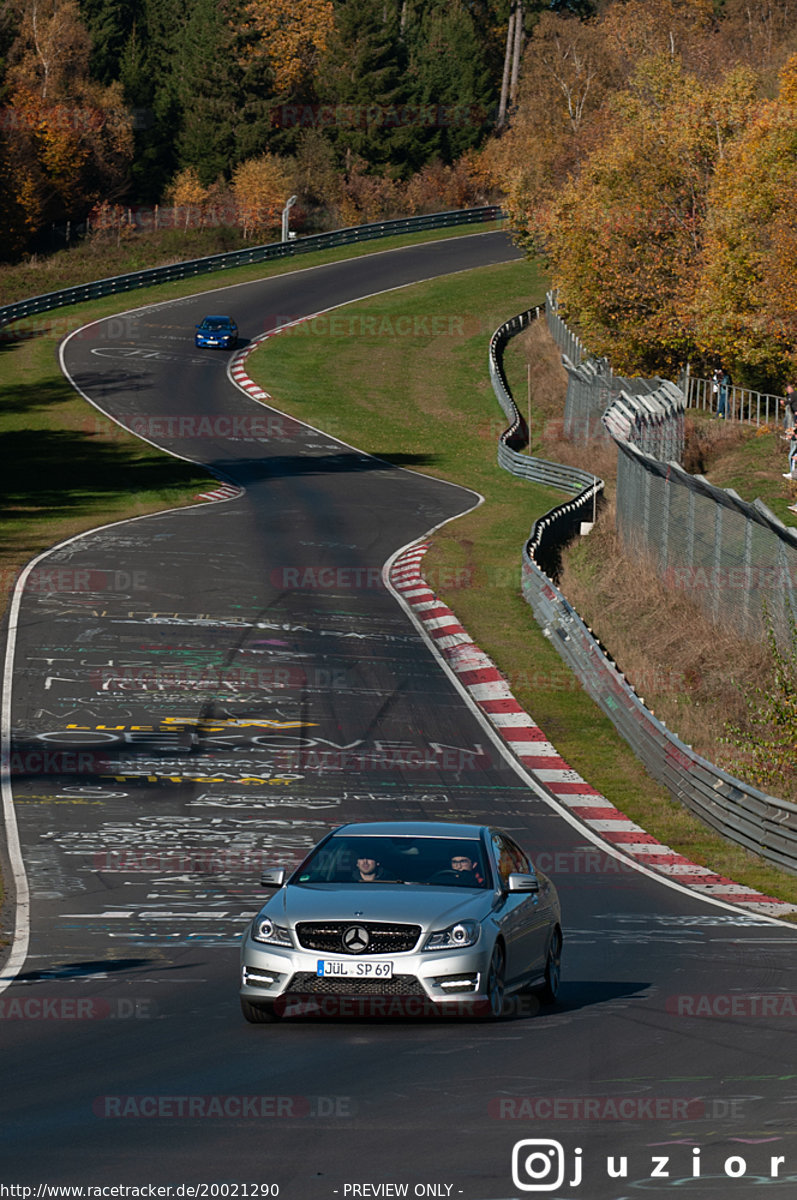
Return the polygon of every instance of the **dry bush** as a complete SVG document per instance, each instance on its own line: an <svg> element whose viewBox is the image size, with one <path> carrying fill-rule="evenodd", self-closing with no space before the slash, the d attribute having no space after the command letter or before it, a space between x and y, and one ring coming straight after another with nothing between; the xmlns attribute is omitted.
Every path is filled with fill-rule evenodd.
<svg viewBox="0 0 797 1200"><path fill-rule="evenodd" d="M517 337L517 345L526 362L530 363L532 368L532 391L534 410L546 418L561 418L564 412L568 378L561 361L561 353L549 333L544 317L542 315Z"/></svg>
<svg viewBox="0 0 797 1200"><path fill-rule="evenodd" d="M772 673L769 653L763 644L747 642L721 626L715 626L684 593L664 587L652 561L628 559L614 529L613 515L608 505L586 543L582 543L564 555L560 587L655 715L701 755L732 772L744 771L743 755L722 743L727 721L746 728L749 714L744 697L754 679L761 687Z"/></svg>
<svg viewBox="0 0 797 1200"><path fill-rule="evenodd" d="M749 429L739 423L720 420L697 420L688 416L685 421L685 444L682 465L691 474L705 474L719 457L741 445L750 435Z"/></svg>
<svg viewBox="0 0 797 1200"><path fill-rule="evenodd" d="M561 362L561 353L549 333L545 320L542 316L517 337L518 348L531 369L532 413L531 450L534 455L589 471L604 479L610 487L616 477L616 449L610 440L597 440L582 447L564 437L564 413L568 381L567 374ZM518 396L515 400L525 415L522 398Z"/></svg>

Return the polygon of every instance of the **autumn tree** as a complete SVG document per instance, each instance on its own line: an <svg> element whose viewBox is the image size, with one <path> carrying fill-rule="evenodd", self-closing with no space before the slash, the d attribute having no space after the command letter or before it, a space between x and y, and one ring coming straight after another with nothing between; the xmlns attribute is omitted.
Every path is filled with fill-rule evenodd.
<svg viewBox="0 0 797 1200"><path fill-rule="evenodd" d="M256 38L250 39L247 51L248 56L265 59L270 69L274 95L284 98L306 93L328 44L333 29L334 19L332 0L304 0L300 5L293 0L248 0L244 7L245 20L250 31L256 34Z"/></svg>
<svg viewBox="0 0 797 1200"><path fill-rule="evenodd" d="M744 126L754 97L755 79L743 68L729 73L720 85L706 86L687 73L677 59L659 56L640 65L630 88L613 101L611 129L589 156L578 178L570 181L547 209L544 234L554 277L592 352L609 355L614 365L625 372L668 372L683 362L694 349L695 325L690 319L695 273L700 254L709 191L717 161Z"/></svg>
<svg viewBox="0 0 797 1200"><path fill-rule="evenodd" d="M694 309L700 349L706 354L718 355L731 364L737 376L765 389L781 389L797 369L797 295L793 284L797 274L797 217L793 201L797 188L797 54L787 61L780 75L780 90L775 100L758 103L743 136L730 148L718 167L710 192L706 238L695 293Z"/></svg>
<svg viewBox="0 0 797 1200"><path fill-rule="evenodd" d="M540 233L539 207L554 198L569 176L578 170L600 131L602 106L611 90L621 84L596 24L546 13L535 24L525 55L517 103L510 126L482 152L483 166L494 187L502 184L514 228L520 232L524 243L532 249Z"/></svg>
<svg viewBox="0 0 797 1200"><path fill-rule="evenodd" d="M236 166L232 178L232 189L238 209L239 217L245 237L279 226L282 209L290 194L290 179L283 162L274 155L266 153L256 158L248 160Z"/></svg>
<svg viewBox="0 0 797 1200"><path fill-rule="evenodd" d="M184 209L184 224L186 229L192 223L197 223L192 219L197 218L201 220L203 210L209 199L209 189L203 185L195 168L189 166L179 171L167 189L164 197L176 210Z"/></svg>
<svg viewBox="0 0 797 1200"><path fill-rule="evenodd" d="M90 40L74 0L18 0L16 11L16 36L9 49L6 76L7 110L6 168L19 203L24 207L27 230L32 236L46 223L80 217L99 196L121 195L132 150L129 120L118 85L101 86L89 76Z"/></svg>

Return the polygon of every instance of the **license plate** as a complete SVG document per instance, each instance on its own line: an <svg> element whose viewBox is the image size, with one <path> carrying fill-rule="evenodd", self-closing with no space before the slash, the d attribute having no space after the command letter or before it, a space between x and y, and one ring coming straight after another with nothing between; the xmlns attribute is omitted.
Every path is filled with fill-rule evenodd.
<svg viewBox="0 0 797 1200"><path fill-rule="evenodd" d="M317 967L317 973L318 977L366 979L392 979L393 969L393 962L354 960L318 960Z"/></svg>

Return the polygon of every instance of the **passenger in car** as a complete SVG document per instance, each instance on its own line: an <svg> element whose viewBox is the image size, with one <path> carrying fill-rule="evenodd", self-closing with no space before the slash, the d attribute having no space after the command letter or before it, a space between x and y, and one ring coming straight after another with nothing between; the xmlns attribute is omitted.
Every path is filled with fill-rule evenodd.
<svg viewBox="0 0 797 1200"><path fill-rule="evenodd" d="M457 853L451 857L451 869L457 876L457 886L483 886L484 882L483 876L479 870L477 862L466 855Z"/></svg>

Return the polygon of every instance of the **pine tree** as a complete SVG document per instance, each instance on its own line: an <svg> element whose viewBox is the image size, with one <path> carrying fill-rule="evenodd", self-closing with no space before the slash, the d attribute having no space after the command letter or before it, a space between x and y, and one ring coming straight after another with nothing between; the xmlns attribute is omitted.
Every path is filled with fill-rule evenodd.
<svg viewBox="0 0 797 1200"><path fill-rule="evenodd" d="M234 53L234 31L227 13L227 5L216 0L196 0L187 21L181 42L176 94L181 114L180 128L176 136L177 160L181 167L194 166L204 186L229 173L235 156L236 94L240 76Z"/></svg>
<svg viewBox="0 0 797 1200"><path fill-rule="evenodd" d="M389 0L341 0L336 6L334 32L330 39L328 51L320 66L317 86L321 102L335 110L335 118L328 133L345 165L351 164L355 158L363 159L372 170L389 169L397 175L405 170L412 134L402 116L411 98L406 72L406 53L399 27L399 13Z"/></svg>
<svg viewBox="0 0 797 1200"><path fill-rule="evenodd" d="M437 156L448 164L482 140L492 122L492 114L497 98L489 67L487 50L469 10L461 0L435 0L416 19L407 23L406 34L410 56L410 76L413 84L412 109L417 111L412 163L416 168Z"/></svg>

